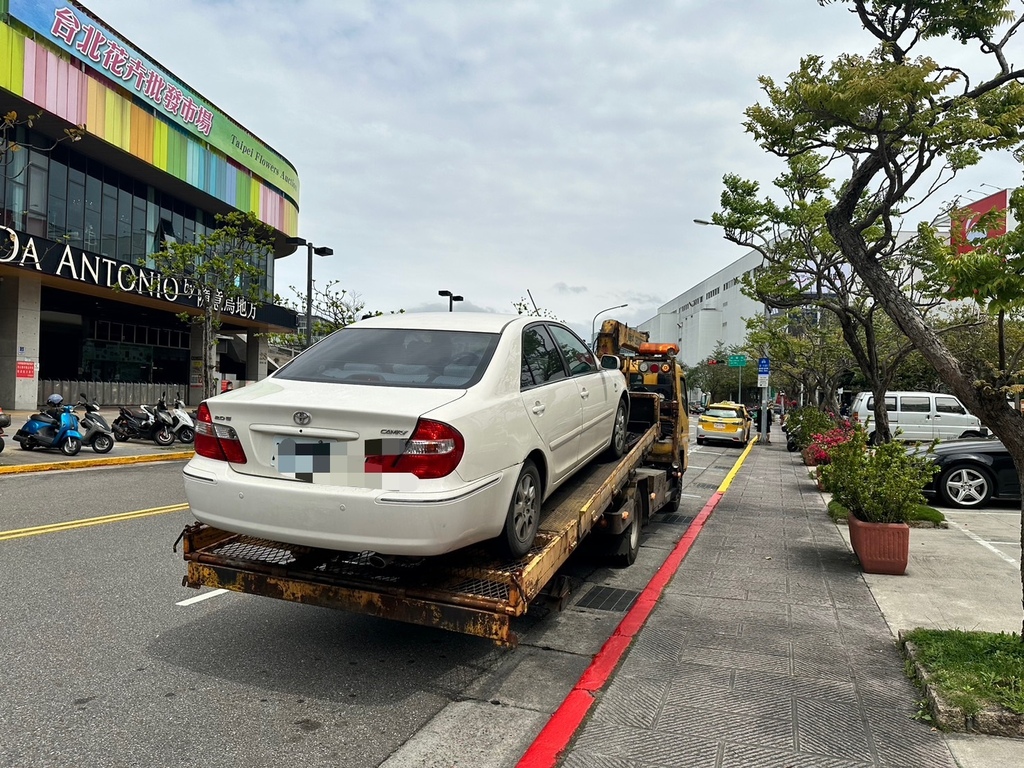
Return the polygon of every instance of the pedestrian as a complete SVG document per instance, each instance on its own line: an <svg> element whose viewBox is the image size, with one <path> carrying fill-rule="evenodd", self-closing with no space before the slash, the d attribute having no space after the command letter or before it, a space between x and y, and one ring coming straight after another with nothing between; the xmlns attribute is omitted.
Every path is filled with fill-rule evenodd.
<svg viewBox="0 0 1024 768"><path fill-rule="evenodd" d="M770 406L767 408L766 429L766 437L765 444L770 445L771 443L770 435L771 433L771 427L774 420L774 408Z"/></svg>

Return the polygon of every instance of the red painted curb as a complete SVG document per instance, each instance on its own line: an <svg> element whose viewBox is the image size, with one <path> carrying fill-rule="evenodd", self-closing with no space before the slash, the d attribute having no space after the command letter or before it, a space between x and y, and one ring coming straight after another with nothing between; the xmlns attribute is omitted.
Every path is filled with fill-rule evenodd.
<svg viewBox="0 0 1024 768"><path fill-rule="evenodd" d="M600 690L605 684L658 602L664 588L675 574L711 514L723 495L721 491L716 491L692 522L683 536L644 589L610 637L519 761L516 768L552 768L576 732L594 701L592 692Z"/></svg>

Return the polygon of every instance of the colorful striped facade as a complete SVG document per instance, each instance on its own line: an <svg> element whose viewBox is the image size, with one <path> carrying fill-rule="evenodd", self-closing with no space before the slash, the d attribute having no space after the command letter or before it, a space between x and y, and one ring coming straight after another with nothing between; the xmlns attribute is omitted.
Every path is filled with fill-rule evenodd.
<svg viewBox="0 0 1024 768"><path fill-rule="evenodd" d="M0 87L75 125L85 125L88 133L179 179L234 208L255 214L263 221L289 236L297 233L298 209L296 203L246 169L241 168L213 149L200 143L177 126L163 120L136 104L125 91L96 73L84 71L78 64L35 42L13 27L0 24Z"/></svg>

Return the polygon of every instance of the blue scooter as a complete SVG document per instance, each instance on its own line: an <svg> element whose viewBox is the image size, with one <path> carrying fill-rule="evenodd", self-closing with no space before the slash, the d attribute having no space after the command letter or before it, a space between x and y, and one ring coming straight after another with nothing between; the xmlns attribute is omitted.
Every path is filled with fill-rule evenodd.
<svg viewBox="0 0 1024 768"><path fill-rule="evenodd" d="M79 421L71 405L63 405L59 420L45 413L33 413L26 424L16 432L13 438L25 450L58 448L65 456L75 456L82 448L82 435L79 429Z"/></svg>

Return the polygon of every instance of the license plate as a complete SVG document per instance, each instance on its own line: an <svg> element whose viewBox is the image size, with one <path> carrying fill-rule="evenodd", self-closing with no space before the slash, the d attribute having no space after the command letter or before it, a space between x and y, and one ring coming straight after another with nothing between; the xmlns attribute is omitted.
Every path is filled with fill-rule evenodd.
<svg viewBox="0 0 1024 768"><path fill-rule="evenodd" d="M713 425L716 430L723 431L725 430L726 426L724 422L717 422Z"/></svg>
<svg viewBox="0 0 1024 768"><path fill-rule="evenodd" d="M313 475L327 475L340 470L347 452L345 444L337 441L288 437L276 437L274 443L275 449L270 463L281 474L311 483Z"/></svg>

